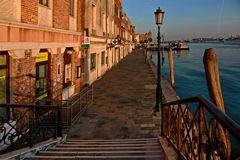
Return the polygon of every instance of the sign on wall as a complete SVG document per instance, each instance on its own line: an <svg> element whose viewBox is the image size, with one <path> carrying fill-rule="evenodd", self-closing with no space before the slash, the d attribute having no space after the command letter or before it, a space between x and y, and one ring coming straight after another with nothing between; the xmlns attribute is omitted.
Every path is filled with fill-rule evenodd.
<svg viewBox="0 0 240 160"><path fill-rule="evenodd" d="M39 62L48 61L48 52L40 52L36 54L36 62Z"/></svg>
<svg viewBox="0 0 240 160"><path fill-rule="evenodd" d="M87 49L88 47L89 49L90 41L90 37L85 37L87 36L83 37L82 36L81 44L81 48Z"/></svg>
<svg viewBox="0 0 240 160"><path fill-rule="evenodd" d="M82 36L81 44L90 44L90 37L88 37L84 36L83 38Z"/></svg>

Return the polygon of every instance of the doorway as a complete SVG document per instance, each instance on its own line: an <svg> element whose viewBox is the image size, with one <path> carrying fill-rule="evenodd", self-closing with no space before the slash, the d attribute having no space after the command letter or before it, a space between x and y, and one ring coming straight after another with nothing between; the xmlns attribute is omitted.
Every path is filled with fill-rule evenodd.
<svg viewBox="0 0 240 160"><path fill-rule="evenodd" d="M49 77L49 73L48 69L49 65L49 61L48 56L49 58L49 54L48 52L44 50L39 50L41 51L37 54L36 61L36 75L35 92L35 102L37 102L49 96L49 95L50 89L49 91L50 86Z"/></svg>

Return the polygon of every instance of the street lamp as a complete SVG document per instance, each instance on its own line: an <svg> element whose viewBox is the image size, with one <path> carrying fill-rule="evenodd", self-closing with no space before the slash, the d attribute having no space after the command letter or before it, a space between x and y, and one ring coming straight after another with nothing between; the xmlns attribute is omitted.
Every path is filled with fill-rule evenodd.
<svg viewBox="0 0 240 160"><path fill-rule="evenodd" d="M164 13L160 8L160 6L156 11L155 13L154 11L156 24L158 27L158 37L157 35L158 43L158 49L157 66L157 80L156 97L156 102L155 111L159 111L160 106L161 107L162 100L162 96L161 81L161 77L160 79L161 73L161 67L160 63L161 65L160 52L160 38L161 40L160 31L160 26L163 22Z"/></svg>

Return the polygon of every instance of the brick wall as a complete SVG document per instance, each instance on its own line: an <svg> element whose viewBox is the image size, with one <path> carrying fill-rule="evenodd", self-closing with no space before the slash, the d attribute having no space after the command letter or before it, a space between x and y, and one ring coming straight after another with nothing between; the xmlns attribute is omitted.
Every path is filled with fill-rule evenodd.
<svg viewBox="0 0 240 160"><path fill-rule="evenodd" d="M31 24L38 24L38 0L22 0L21 3L21 22Z"/></svg>
<svg viewBox="0 0 240 160"><path fill-rule="evenodd" d="M55 28L68 30L69 28L69 16L70 10L69 12L70 7L69 4L70 6L69 0L54 0L53 3L53 27Z"/></svg>
<svg viewBox="0 0 240 160"><path fill-rule="evenodd" d="M35 75L35 59L36 58L32 57L32 51L30 50L26 50L25 53L25 57L20 59L14 59L14 63L13 61L15 67L12 67L15 78L12 79L13 95L13 103L22 104L31 103L35 98L35 78L32 78L28 76L23 76L29 74Z"/></svg>
<svg viewBox="0 0 240 160"><path fill-rule="evenodd" d="M77 13L77 31L79 32L83 32L84 26L84 22L85 14L84 16L85 12L85 0L78 0L77 3L77 8L78 6Z"/></svg>
<svg viewBox="0 0 240 160"><path fill-rule="evenodd" d="M62 87L63 79L63 74L64 64L63 55L60 48L57 49L57 54L51 54L51 58L50 71L51 75L50 79L52 80L51 86L51 94L52 92L51 98L54 100L61 100L62 98L62 91L63 85ZM58 74L58 69L60 69L59 72ZM61 66L58 66L59 65ZM58 68L59 67L61 68Z"/></svg>
<svg viewBox="0 0 240 160"><path fill-rule="evenodd" d="M84 59L81 55L85 54L84 53L84 50L83 49L79 50L81 51L75 52L74 53L72 56L72 65L73 69L72 67L73 76L72 78L75 85L75 93L78 93L83 85L84 78L84 74L83 76L82 74L80 78L77 78L77 66L80 66L81 68L81 72L84 72Z"/></svg>

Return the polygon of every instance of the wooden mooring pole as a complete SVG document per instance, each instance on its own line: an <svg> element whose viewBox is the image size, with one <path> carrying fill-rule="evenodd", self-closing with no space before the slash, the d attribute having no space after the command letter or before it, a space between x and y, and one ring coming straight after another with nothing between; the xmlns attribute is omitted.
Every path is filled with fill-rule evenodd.
<svg viewBox="0 0 240 160"><path fill-rule="evenodd" d="M162 47L162 60L164 61L165 56L164 55L164 47Z"/></svg>
<svg viewBox="0 0 240 160"><path fill-rule="evenodd" d="M219 70L218 63L216 55L214 49L211 48L206 50L205 51L203 60L204 64L206 77L208 88L209 95L211 100L221 111L225 113L223 97L222 98L221 83L220 85Z"/></svg>
<svg viewBox="0 0 240 160"><path fill-rule="evenodd" d="M170 79L172 88L175 88L174 73L174 63L173 59L172 50L173 49L169 48L168 51L169 66L170 72Z"/></svg>
<svg viewBox="0 0 240 160"><path fill-rule="evenodd" d="M209 48L211 49L206 49L204 54L203 61L204 64L206 77L209 95L209 96L211 100L221 111L225 113L224 103L221 88L219 74L219 70L217 58L215 52L213 48ZM231 147L229 137L227 131L220 126L219 129L220 134L221 138L225 145L228 153L226 153L227 159L230 159L231 149Z"/></svg>

